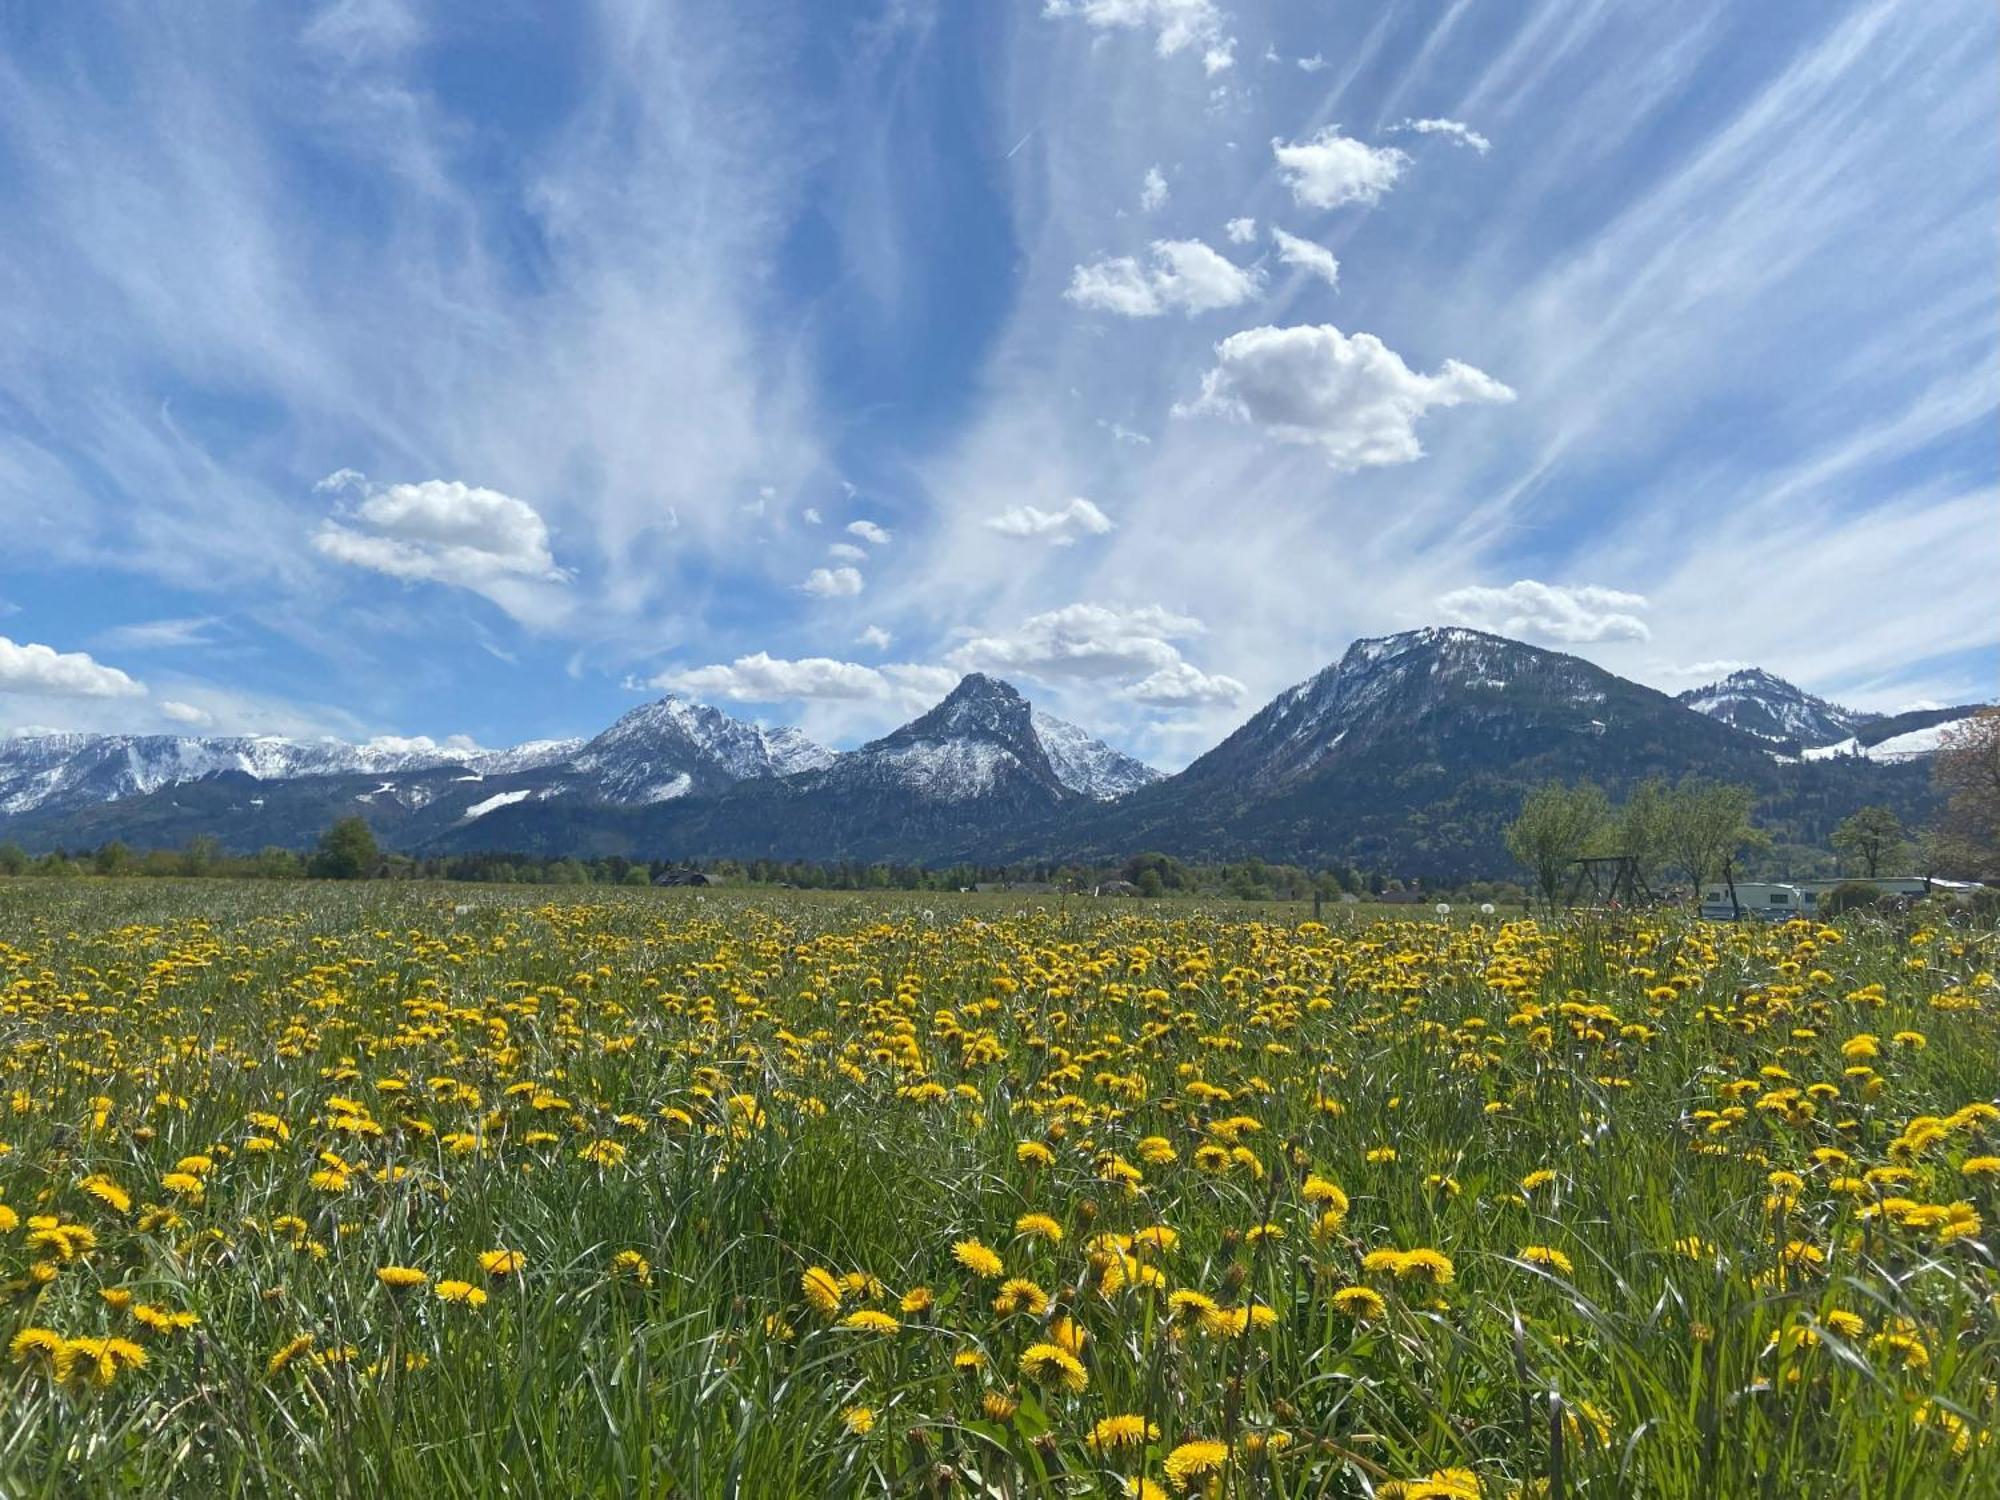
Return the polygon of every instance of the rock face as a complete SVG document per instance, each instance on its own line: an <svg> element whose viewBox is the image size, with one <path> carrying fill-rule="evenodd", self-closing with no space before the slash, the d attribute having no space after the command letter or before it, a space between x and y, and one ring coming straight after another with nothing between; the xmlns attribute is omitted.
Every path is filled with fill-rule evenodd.
<svg viewBox="0 0 2000 1500"><path fill-rule="evenodd" d="M566 758L584 790L600 800L622 805L645 805L696 793L713 793L744 779L786 775L823 768L834 760L833 753L788 726L770 731L676 695L632 710Z"/></svg>

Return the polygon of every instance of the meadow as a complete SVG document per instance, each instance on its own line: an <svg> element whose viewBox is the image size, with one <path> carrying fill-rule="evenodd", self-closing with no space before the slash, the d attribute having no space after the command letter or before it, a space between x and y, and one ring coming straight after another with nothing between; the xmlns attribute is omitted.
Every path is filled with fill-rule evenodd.
<svg viewBox="0 0 2000 1500"><path fill-rule="evenodd" d="M1990 1429L2000 1380L2000 992L1995 938L1932 916L1727 928L1670 913L1556 920L1340 910L1318 925L1294 913L1140 903L669 891L561 892L423 886L0 880L0 1273L5 1299L0 1495L1275 1497L1483 1500L1512 1496L1993 1496L2000 1488Z"/></svg>

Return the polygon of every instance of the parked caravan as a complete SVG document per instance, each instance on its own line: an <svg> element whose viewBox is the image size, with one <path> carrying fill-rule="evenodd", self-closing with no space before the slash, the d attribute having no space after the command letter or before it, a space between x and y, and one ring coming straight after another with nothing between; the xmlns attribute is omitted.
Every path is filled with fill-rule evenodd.
<svg viewBox="0 0 2000 1500"><path fill-rule="evenodd" d="M1717 921L1748 919L1779 921L1812 914L1817 902L1817 893L1810 894L1796 884L1737 882L1732 886L1725 882L1704 885L1699 911L1701 918Z"/></svg>

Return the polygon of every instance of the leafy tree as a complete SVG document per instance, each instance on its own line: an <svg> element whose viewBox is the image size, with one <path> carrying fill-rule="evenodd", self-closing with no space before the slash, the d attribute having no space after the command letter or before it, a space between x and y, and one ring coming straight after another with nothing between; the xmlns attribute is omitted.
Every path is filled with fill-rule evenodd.
<svg viewBox="0 0 2000 1500"><path fill-rule="evenodd" d="M1673 794L1668 784L1661 778L1649 778L1633 789L1617 818L1614 841L1617 853L1631 861L1633 873L1643 887L1650 889L1658 883L1659 874L1669 858L1668 838Z"/></svg>
<svg viewBox="0 0 2000 1500"><path fill-rule="evenodd" d="M366 878L373 873L380 859L380 852L374 834L364 819L356 814L338 820L322 834L309 867L309 873L320 878L351 880Z"/></svg>
<svg viewBox="0 0 2000 1500"><path fill-rule="evenodd" d="M0 875L17 876L25 874L31 866L31 859L18 843L9 842L0 846Z"/></svg>
<svg viewBox="0 0 2000 1500"><path fill-rule="evenodd" d="M1876 804L1863 807L1844 820L1831 836L1830 843L1833 849L1862 866L1866 876L1872 879L1879 875L1884 864L1900 863L1907 847L1907 834L1902 824L1890 808Z"/></svg>
<svg viewBox="0 0 2000 1500"><path fill-rule="evenodd" d="M1768 839L1750 820L1755 797L1750 787L1687 776L1674 789L1667 802L1665 845L1670 859L1692 882L1698 902L1702 885L1721 872L1742 851L1767 845Z"/></svg>
<svg viewBox="0 0 2000 1500"><path fill-rule="evenodd" d="M1988 708L1945 729L1932 764L1932 782L1946 803L1934 831L1933 843L1937 858L1954 873L1981 876L2000 874L2000 708Z"/></svg>
<svg viewBox="0 0 2000 1500"><path fill-rule="evenodd" d="M1579 781L1573 788L1555 780L1532 789L1524 798L1519 816L1503 830L1507 848L1531 875L1546 904L1553 908L1569 865L1589 851L1606 825L1609 813L1603 790L1589 781Z"/></svg>

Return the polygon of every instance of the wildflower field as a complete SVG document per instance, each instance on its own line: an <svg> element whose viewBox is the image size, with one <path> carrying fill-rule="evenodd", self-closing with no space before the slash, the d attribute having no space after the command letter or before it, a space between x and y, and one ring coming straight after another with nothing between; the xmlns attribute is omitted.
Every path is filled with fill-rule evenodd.
<svg viewBox="0 0 2000 1500"><path fill-rule="evenodd" d="M1674 914L1560 922L1348 917L1327 926L1182 907L632 891L546 905L520 890L0 881L0 1274L6 1295L0 1494L847 1496L1994 1496L2000 1349L2000 995L1994 939L1937 919L1724 929Z"/></svg>

